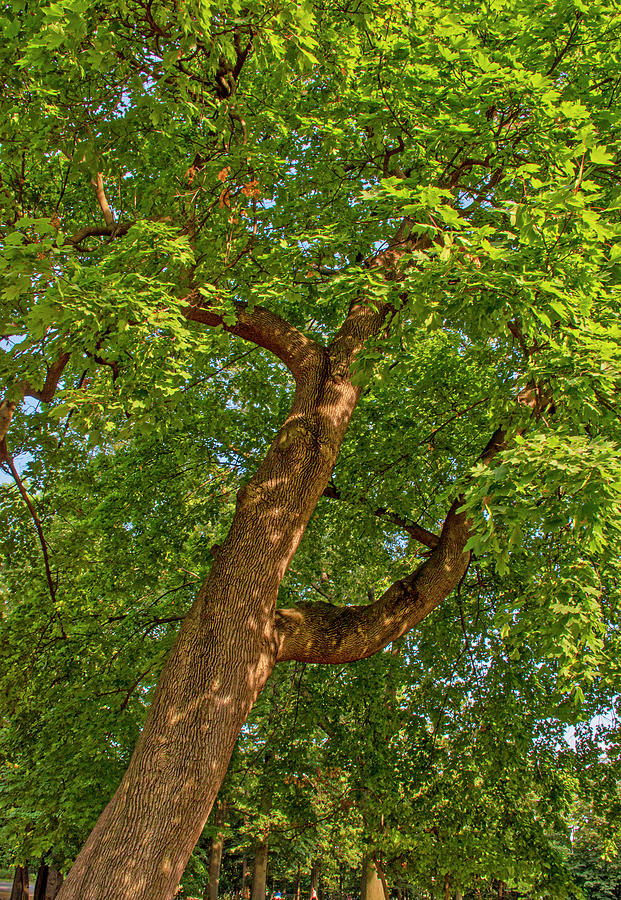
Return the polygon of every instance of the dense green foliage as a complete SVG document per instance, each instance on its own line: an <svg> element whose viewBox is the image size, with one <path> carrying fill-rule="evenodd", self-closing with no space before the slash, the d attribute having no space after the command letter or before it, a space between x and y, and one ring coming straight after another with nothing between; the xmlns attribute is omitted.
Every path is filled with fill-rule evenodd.
<svg viewBox="0 0 621 900"><path fill-rule="evenodd" d="M364 392L333 476L334 497L322 499L281 589L282 606L319 597L338 605L366 601L418 564L424 550L402 527L417 523L437 532L453 497L465 490L475 558L460 590L400 650L337 672L287 668L277 675L284 736L275 734L265 696L240 742L225 791L237 801L236 840L241 849L269 821L274 846L295 866L336 846L355 865L366 847L384 855L388 876L439 891L446 871L464 888L479 876L542 892L566 890L568 843L576 795L593 801L608 824L603 849L614 852L619 808L615 720L606 739L605 792L583 778L582 759L564 746L567 725L610 712L618 676L621 476L619 277L621 273L621 18L615 0L523 0L392 2L133 2L4 0L0 5L0 377L4 398L18 404L6 441L40 521L50 561L50 587L35 524L4 463L0 520L4 560L0 580L0 739L2 840L17 860L49 853L64 866L72 859L123 772L173 636L231 521L236 493L265 452L292 399L291 377L273 355L236 337L237 302L267 307L322 343L333 336L357 296L389 301L395 309L385 334L368 346L355 367ZM404 223L419 240L406 246L390 279L373 262ZM475 461L499 424L511 439L489 467ZM188 320L187 305L201 300L222 317L212 329ZM264 784L276 785L270 817L259 810ZM55 365L68 354L55 390L45 392ZM602 746L589 749L589 766L601 765Z"/></svg>

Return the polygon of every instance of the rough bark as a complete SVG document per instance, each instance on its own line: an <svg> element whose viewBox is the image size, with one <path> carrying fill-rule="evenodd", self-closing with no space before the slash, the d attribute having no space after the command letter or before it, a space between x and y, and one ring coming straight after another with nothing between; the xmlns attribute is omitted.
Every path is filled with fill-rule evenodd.
<svg viewBox="0 0 621 900"><path fill-rule="evenodd" d="M464 575L470 558L463 550L469 533L468 522L459 511L462 502L461 498L454 502L445 521L438 545L431 555L414 573L392 584L384 594L372 604L361 606L339 607L324 603L301 604L294 608L278 610L276 614L276 631L278 642L278 660L296 660L305 662L344 663L370 656L414 627L444 600Z"/></svg>
<svg viewBox="0 0 621 900"><path fill-rule="evenodd" d="M19 865L21 866L16 866L14 876L10 898L10 900L29 900L29 888L28 865Z"/></svg>
<svg viewBox="0 0 621 900"><path fill-rule="evenodd" d="M45 900L55 900L63 882L63 875L58 869L53 866L49 867L45 896Z"/></svg>
<svg viewBox="0 0 621 900"><path fill-rule="evenodd" d="M123 781L99 820L61 889L60 900L100 900L113 894L119 900L128 896L166 900L173 892L202 829L227 768L237 735L276 661L273 615L278 588L317 502L326 486L359 392L348 381L331 378L327 355L313 355L310 370L296 392L291 411L255 476L239 491L234 521L193 606L184 621L159 682L150 713Z"/></svg>

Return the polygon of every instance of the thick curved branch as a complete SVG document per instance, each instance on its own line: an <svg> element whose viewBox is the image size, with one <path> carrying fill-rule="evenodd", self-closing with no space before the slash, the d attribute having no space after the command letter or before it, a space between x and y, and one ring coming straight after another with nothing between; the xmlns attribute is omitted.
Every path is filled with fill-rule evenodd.
<svg viewBox="0 0 621 900"><path fill-rule="evenodd" d="M464 501L460 496L453 504L447 516L436 548L428 559L414 573L392 584L385 593L372 604L363 606L337 607L324 603L302 604L294 608L277 610L275 625L277 639L277 661L294 660L309 663L346 663L371 656L415 626L443 601L459 582L466 572L470 555L463 550L469 535L469 526L464 514L457 512Z"/></svg>
<svg viewBox="0 0 621 900"><path fill-rule="evenodd" d="M23 397L28 396L46 403L50 402L53 398L63 372L70 358L70 353L66 352L61 352L55 362L48 366L45 380L42 389L37 389L27 382L23 382L21 386Z"/></svg>
<svg viewBox="0 0 621 900"><path fill-rule="evenodd" d="M443 602L465 575L471 555L464 550L470 534L471 523L460 510L465 499L460 494L450 508L436 546L427 560L409 576L393 583L383 595L370 605L339 607L324 603L300 604L293 608L276 610L275 627L278 661L292 660L317 663L346 663L371 656L410 630ZM496 430L479 456L477 460L487 465L508 446L505 430L501 427Z"/></svg>
<svg viewBox="0 0 621 900"><path fill-rule="evenodd" d="M126 235L135 222L130 222L100 226L86 226L81 229L71 236L65 236L64 240L65 244L76 245L80 243L88 237L118 237Z"/></svg>
<svg viewBox="0 0 621 900"><path fill-rule="evenodd" d="M321 345L309 338L280 316L262 307L249 308L243 302L234 302L235 322L231 324L225 324L222 314L211 309L207 305L191 304L181 310L186 319L214 327L222 326L226 331L269 350L285 364L297 381L303 378L305 373L325 352Z"/></svg>

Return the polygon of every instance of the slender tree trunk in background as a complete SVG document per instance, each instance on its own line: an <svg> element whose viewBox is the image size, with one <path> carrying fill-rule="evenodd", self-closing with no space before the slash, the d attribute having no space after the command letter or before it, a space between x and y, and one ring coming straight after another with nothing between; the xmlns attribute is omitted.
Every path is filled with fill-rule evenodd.
<svg viewBox="0 0 621 900"><path fill-rule="evenodd" d="M390 896L389 891L382 864L380 858L374 857L373 860L376 870L376 871L381 883L383 892L384 900L390 900Z"/></svg>
<svg viewBox="0 0 621 900"><path fill-rule="evenodd" d="M29 900L29 888L28 865L16 866L14 876L10 898L10 900Z"/></svg>
<svg viewBox="0 0 621 900"><path fill-rule="evenodd" d="M204 900L217 900L218 896L219 877L223 851L224 841L223 834L221 833L212 838L209 857L208 875L204 893Z"/></svg>
<svg viewBox="0 0 621 900"><path fill-rule="evenodd" d="M219 880L220 871L223 852L224 840L223 833L220 833L212 839L210 853L209 863L208 882L205 893L204 900L217 900L218 896Z"/></svg>
<svg viewBox="0 0 621 900"><path fill-rule="evenodd" d="M37 874L34 891L33 900L55 900L63 881L63 877L59 870L52 865L47 865L42 858Z"/></svg>
<svg viewBox="0 0 621 900"><path fill-rule="evenodd" d="M265 900L266 894L267 865L268 861L268 837L267 835L257 843L255 857L253 872L253 882L251 900Z"/></svg>
<svg viewBox="0 0 621 900"><path fill-rule="evenodd" d="M300 900L301 882L301 864L298 862L296 878L295 896L295 900Z"/></svg>
<svg viewBox="0 0 621 900"><path fill-rule="evenodd" d="M312 900L313 897L318 896L318 892L321 868L321 860L315 859L312 863L310 873L310 885L309 896Z"/></svg>
<svg viewBox="0 0 621 900"><path fill-rule="evenodd" d="M204 900L217 900L218 896L219 880L224 844L224 835L223 831L218 831L211 841L207 882L205 887L204 896ZM214 819L214 825L222 827L225 823L227 807L225 802L218 801Z"/></svg>
<svg viewBox="0 0 621 900"><path fill-rule="evenodd" d="M42 858L37 872L33 900L45 900L49 873L49 868Z"/></svg>
<svg viewBox="0 0 621 900"><path fill-rule="evenodd" d="M49 866L45 896L45 900L55 900L59 892L63 882L63 874L53 865Z"/></svg>
<svg viewBox="0 0 621 900"><path fill-rule="evenodd" d="M244 853L242 857L242 866L241 889L241 897L245 900L250 900L250 870L246 853Z"/></svg>

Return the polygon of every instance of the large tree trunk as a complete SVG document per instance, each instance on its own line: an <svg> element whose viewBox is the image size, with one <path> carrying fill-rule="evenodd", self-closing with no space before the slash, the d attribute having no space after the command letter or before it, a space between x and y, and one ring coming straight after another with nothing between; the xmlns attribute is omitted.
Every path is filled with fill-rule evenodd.
<svg viewBox="0 0 621 900"><path fill-rule="evenodd" d="M159 680L150 712L123 780L96 825L62 886L58 900L170 900L203 828L225 774L237 736L275 664L277 650L274 632L274 612L279 585L331 474L347 426L360 392L346 378L333 378L327 356L314 354L303 378L300 374L292 409L256 474L238 493L234 521L191 610L186 617Z"/></svg>
<svg viewBox="0 0 621 900"><path fill-rule="evenodd" d="M462 551L468 535L467 522L458 511L461 501L454 502L439 538L434 538L432 555L415 573L396 583L371 606L341 608L319 603L314 610L303 605L274 614L279 586L313 511L328 482L360 391L349 379L351 363L367 338L381 328L386 312L356 304L327 352L298 334L290 355L297 386L291 411L255 475L239 492L232 526L191 609L185 619L161 675L147 720L120 786L99 819L61 889L57 900L171 900L223 780L237 736L278 658L318 662L343 662L368 656L413 627L447 596L465 572L469 556ZM275 342L286 362L288 349ZM271 346L264 333L262 346Z"/></svg>

